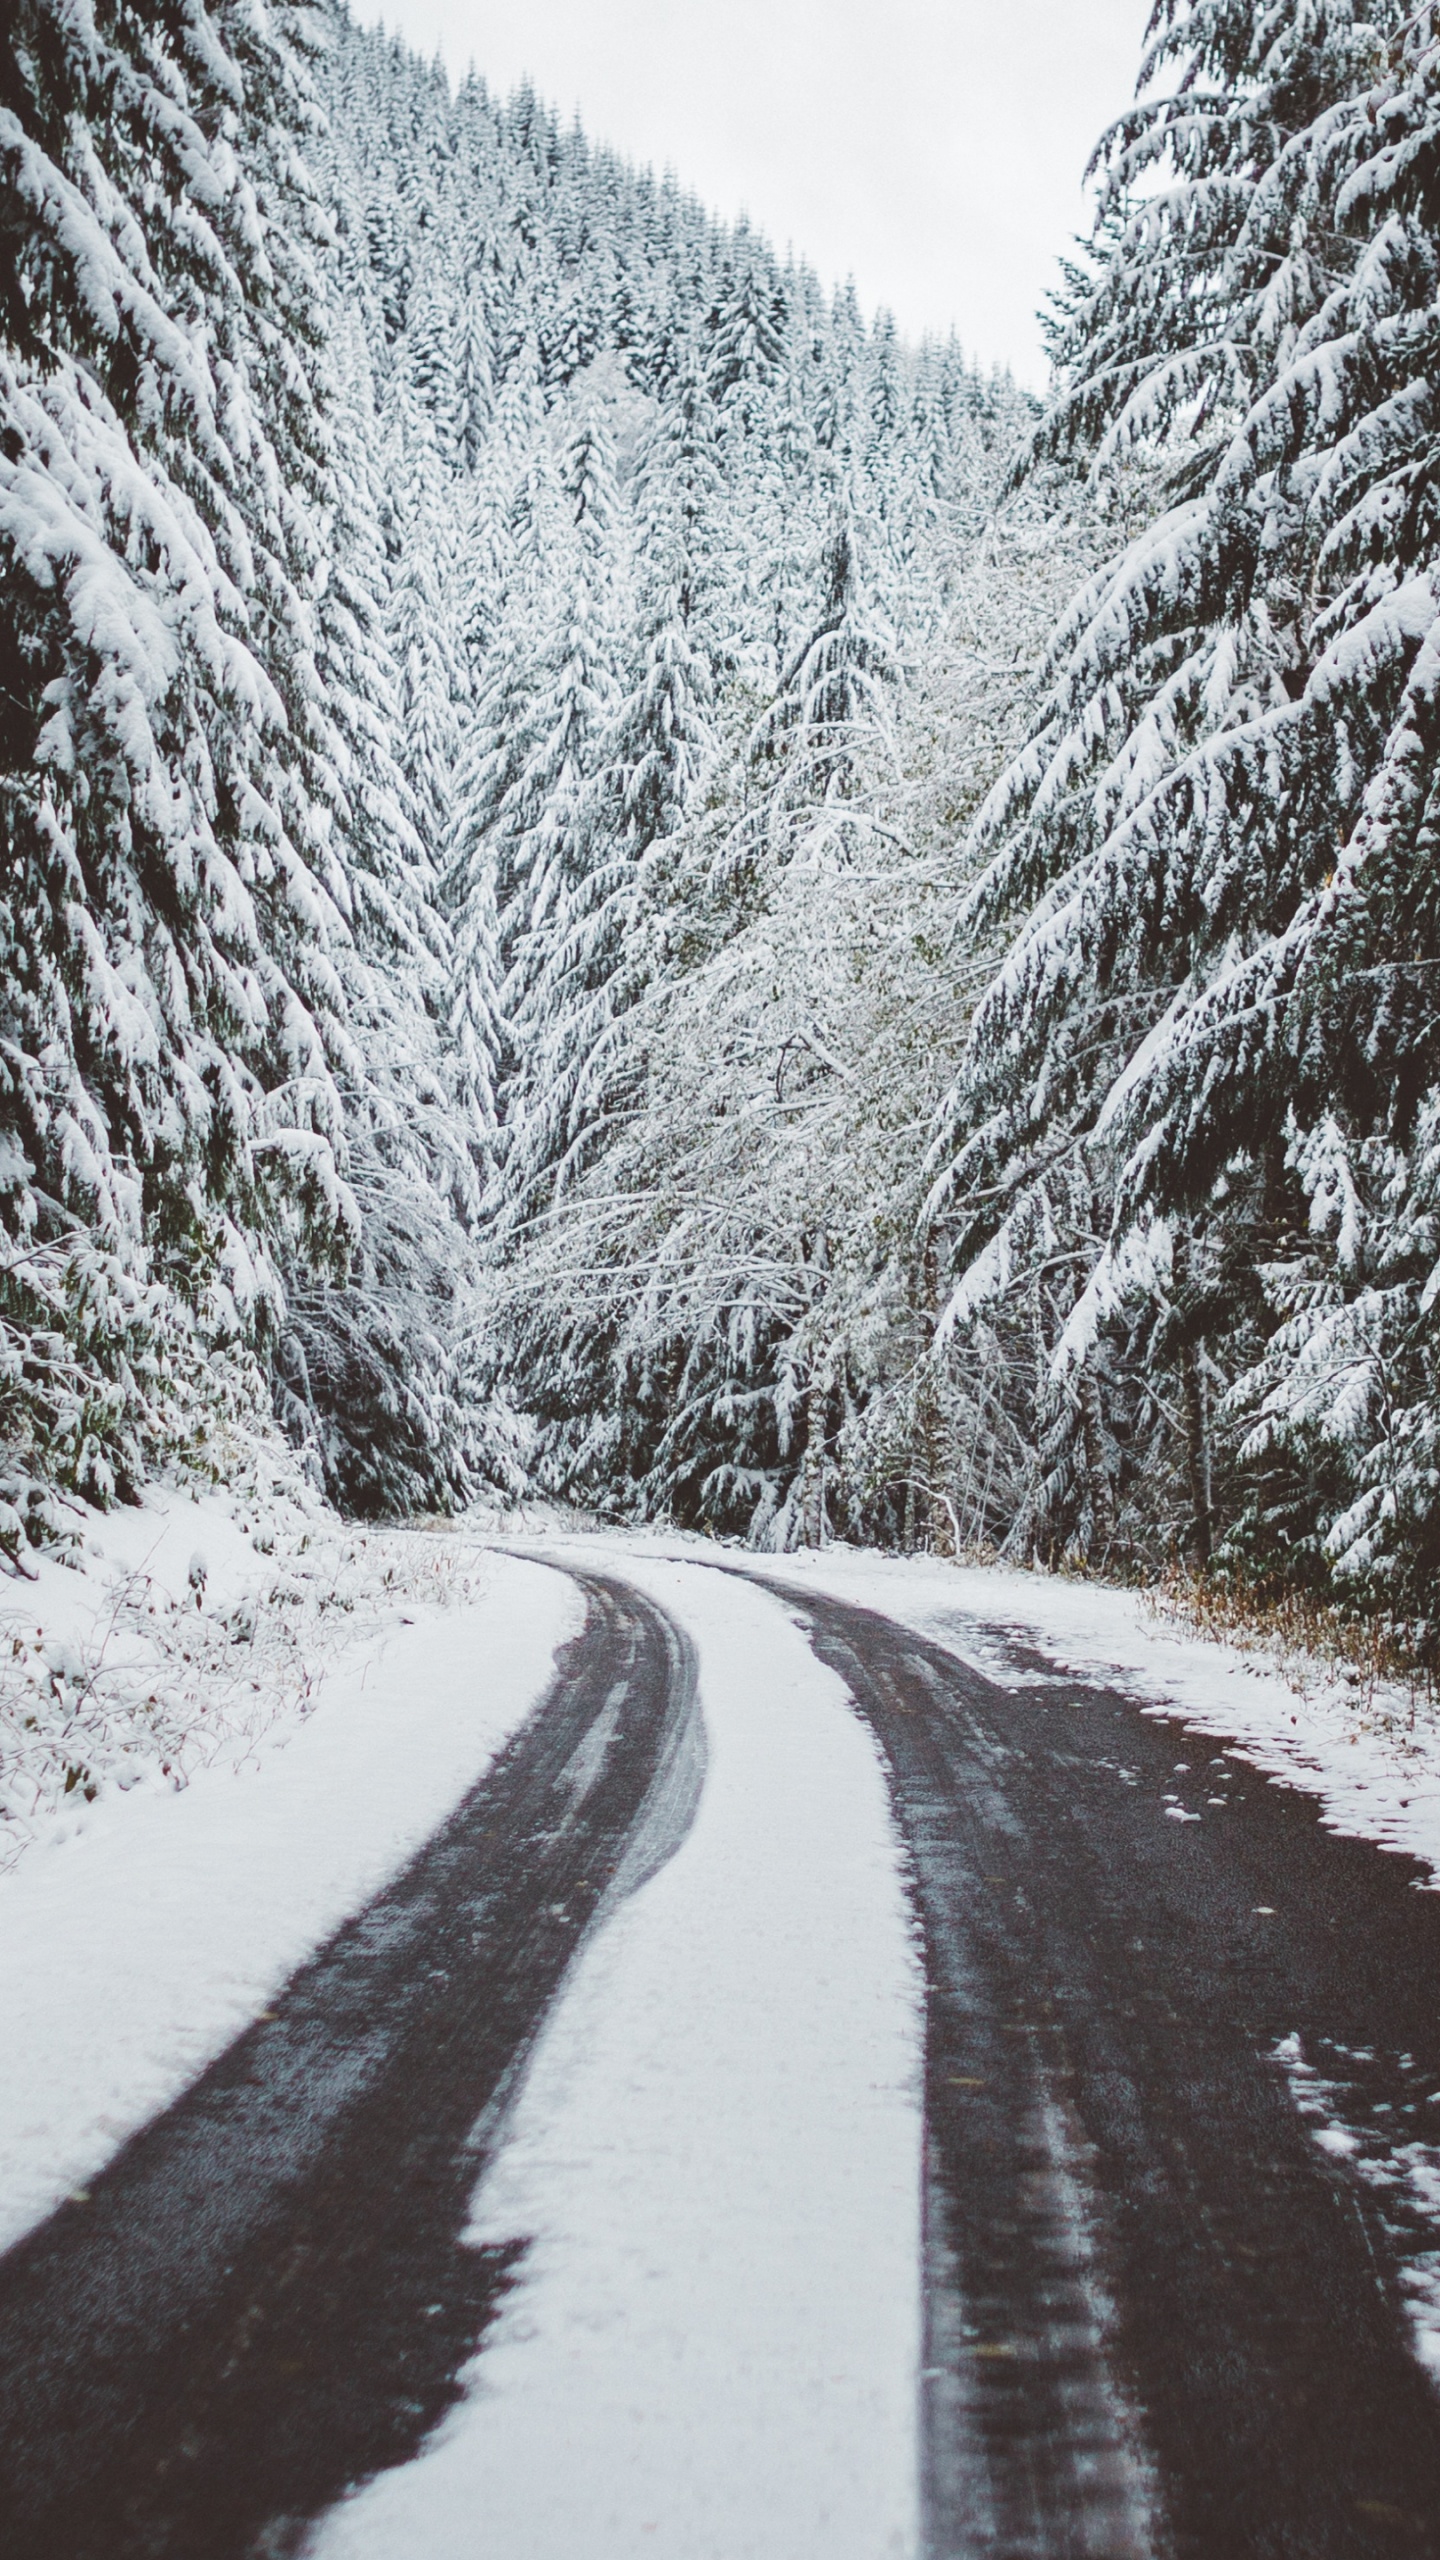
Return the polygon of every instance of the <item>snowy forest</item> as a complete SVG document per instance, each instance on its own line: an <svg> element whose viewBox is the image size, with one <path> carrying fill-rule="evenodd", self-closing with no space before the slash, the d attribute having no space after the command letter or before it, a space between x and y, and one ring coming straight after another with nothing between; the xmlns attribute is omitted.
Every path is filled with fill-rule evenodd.
<svg viewBox="0 0 1440 2560"><path fill-rule="evenodd" d="M1045 400L893 325L519 95L447 78L325 0L12 0L0 32L0 1430L0 1543L13 1564L63 1529L66 1494L121 1502L167 1466L223 1470L232 1433L279 1430L339 1510L367 1518L539 1498L786 1547L838 1538L1146 1574L1174 1561L1383 1613L1425 1646L1440 1600L1440 52L1433 10L1379 0L1157 0L1135 98L1096 146L1096 229L1057 272Z"/></svg>

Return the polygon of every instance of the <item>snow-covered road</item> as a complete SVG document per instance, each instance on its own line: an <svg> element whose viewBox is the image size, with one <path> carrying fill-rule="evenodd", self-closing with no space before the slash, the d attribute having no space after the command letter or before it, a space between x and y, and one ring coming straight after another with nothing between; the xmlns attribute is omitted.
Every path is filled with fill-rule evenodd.
<svg viewBox="0 0 1440 2560"><path fill-rule="evenodd" d="M754 1561L663 1541L549 1538L543 1560L498 1553L473 1609L419 1613L333 1681L310 1719L181 1794L106 1801L0 1888L0 2205L31 2239L0 2262L0 2432L40 2478L42 2506L14 2506L16 2560L969 2560L997 2552L1440 2554L1440 1897L1410 1889L1415 1869L1356 1838L1367 1778L1316 1769L1330 1829L1317 1821L1283 1709L1251 1687L1244 1747L1217 1752L1231 1667L1198 1646L1154 1638L1127 1598L848 1559ZM119 2450L92 2494L61 2447L32 2462L34 2412L49 2394L87 2460L88 2406ZM135 2397L136 2417L104 2416L97 2356Z"/></svg>
<svg viewBox="0 0 1440 2560"><path fill-rule="evenodd" d="M0 2244L6 2247L111 2158L122 2140L169 2103L264 2007L301 1961L384 1884L427 1839L538 1699L556 1650L584 1621L579 1593L561 1573L496 1555L484 1593L473 1611L424 1610L336 1671L311 1715L277 1727L245 1761L200 1769L183 1792L141 1790L104 1797L70 1838L36 1847L0 1885Z"/></svg>
<svg viewBox="0 0 1440 2560"><path fill-rule="evenodd" d="M694 1567L625 1559L626 1576L661 1602L696 1645L709 1754L705 1792L694 1827L672 1860L589 1946L544 2035L498 2164L476 2198L475 2234L493 2242L531 2238L521 2283L477 2365L474 2390L419 2461L358 2493L319 2534L317 2560L469 2560L482 2549L522 2560L627 2560L650 2549L687 2560L899 2560L917 2550L921 1985L882 1772L874 1743L779 1601Z"/></svg>
<svg viewBox="0 0 1440 2560"><path fill-rule="evenodd" d="M484 2548L531 2560L581 2549L593 2560L654 2548L721 2560L824 2552L880 2560L917 2551L921 1989L897 1843L875 1744L778 1599L683 1564L636 1561L627 1577L658 1600L696 1648L709 1764L698 1817L676 1853L589 1941L532 2059L500 2159L474 2196L473 2240L526 2247L520 2280L458 2406L417 2459L383 2473L319 2527L318 2551L457 2555ZM502 1556L477 1610L408 1626L242 1778L208 1773L182 1795L119 1800L65 1846L33 1856L0 1896L0 2022L14 2066L0 2087L0 2150L11 2237L88 2184L129 2132L178 2095L337 1923L391 1877L520 1722L581 1611L565 1573Z"/></svg>

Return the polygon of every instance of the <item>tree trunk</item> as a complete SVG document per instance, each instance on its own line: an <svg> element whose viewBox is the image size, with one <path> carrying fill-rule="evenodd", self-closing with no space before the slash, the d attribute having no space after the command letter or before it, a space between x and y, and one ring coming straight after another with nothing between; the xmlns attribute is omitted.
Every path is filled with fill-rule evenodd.
<svg viewBox="0 0 1440 2560"><path fill-rule="evenodd" d="M1193 1514L1193 1541L1196 1558L1203 1568L1210 1563L1213 1546L1212 1500L1206 1383L1197 1344L1186 1342L1181 1350L1187 1449L1187 1466Z"/></svg>
<svg viewBox="0 0 1440 2560"><path fill-rule="evenodd" d="M1115 1527L1113 1491L1104 1462L1104 1434L1098 1377L1092 1353L1087 1352L1080 1368L1079 1387L1083 1454L1091 1517L1091 1561L1101 1561L1113 1543Z"/></svg>
<svg viewBox="0 0 1440 2560"><path fill-rule="evenodd" d="M825 1542L826 1518L825 1489L825 1420L827 1400L827 1383L822 1371L813 1375L807 1392L806 1407L807 1434L802 1486L802 1543L819 1549Z"/></svg>
<svg viewBox="0 0 1440 2560"><path fill-rule="evenodd" d="M927 1242L922 1265L922 1304L930 1345L923 1359L917 1405L918 1472L925 1486L935 1490L926 1496L930 1551L941 1556L954 1554L956 1543L951 1513L943 1496L950 1492L951 1453L939 1387L938 1362L933 1340L940 1313L940 1280L938 1251L933 1237Z"/></svg>
<svg viewBox="0 0 1440 2560"><path fill-rule="evenodd" d="M1195 1556L1201 1567L1209 1566L1213 1548L1213 1520L1211 1462L1208 1423L1208 1399L1200 1345L1187 1331L1182 1334L1181 1361L1188 1480L1192 1506L1192 1539ZM1183 1327L1187 1322L1191 1277L1189 1238L1182 1231L1175 1239L1174 1263L1178 1308Z"/></svg>

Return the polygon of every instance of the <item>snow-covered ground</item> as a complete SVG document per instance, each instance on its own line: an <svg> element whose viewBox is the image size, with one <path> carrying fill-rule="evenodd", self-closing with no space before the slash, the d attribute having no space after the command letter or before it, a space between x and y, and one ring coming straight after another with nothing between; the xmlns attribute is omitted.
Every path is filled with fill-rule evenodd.
<svg viewBox="0 0 1440 2560"><path fill-rule="evenodd" d="M175 1792L205 1767L239 1767L317 1702L331 1667L420 1608L464 1603L479 1552L473 1539L347 1527L310 1494L295 1469L260 1447L249 1452L245 1486L232 1492L156 1485L141 1504L100 1512L79 1502L66 1505L75 1526L66 1552L27 1559L27 1573L0 1579L0 1874L37 1844L75 1836L89 1825L91 1805L139 1787Z"/></svg>

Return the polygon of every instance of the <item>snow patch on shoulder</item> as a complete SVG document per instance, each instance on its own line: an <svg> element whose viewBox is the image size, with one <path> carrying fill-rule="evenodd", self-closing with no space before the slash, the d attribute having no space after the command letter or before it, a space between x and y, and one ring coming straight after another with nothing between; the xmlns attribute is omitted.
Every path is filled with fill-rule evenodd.
<svg viewBox="0 0 1440 2560"><path fill-rule="evenodd" d="M84 1827L97 1800L143 1787L178 1790L204 1767L242 1765L269 1732L312 1710L330 1672L355 1645L371 1645L426 1606L464 1603L480 1552L469 1540L346 1525L296 1485L270 1480L234 1491L153 1485L141 1503L104 1512L74 1503L75 1535L68 1554L40 1556L27 1578L0 1587L0 1873L37 1845L69 1838Z"/></svg>
<svg viewBox="0 0 1440 2560"><path fill-rule="evenodd" d="M1423 2138L1426 2131L1440 2135L1440 2091L1423 2082L1410 2057L1327 2045L1311 2061L1298 2031L1277 2042L1271 2056L1284 2071L1290 2092L1318 2147L1358 2175L1374 2194L1400 2266L1400 2279L1415 2353L1434 2383L1440 2388L1440 2140Z"/></svg>

